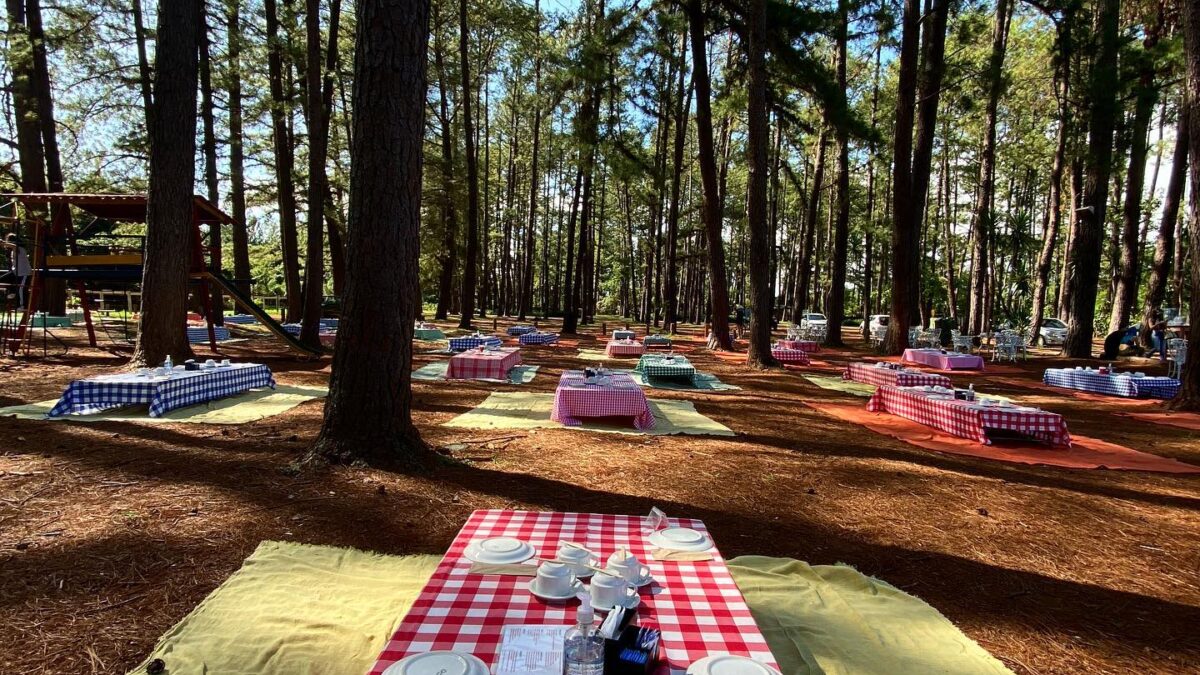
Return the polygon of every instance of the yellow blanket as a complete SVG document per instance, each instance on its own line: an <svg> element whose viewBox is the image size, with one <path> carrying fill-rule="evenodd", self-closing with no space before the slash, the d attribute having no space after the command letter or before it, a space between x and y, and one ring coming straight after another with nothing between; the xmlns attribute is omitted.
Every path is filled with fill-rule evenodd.
<svg viewBox="0 0 1200 675"><path fill-rule="evenodd" d="M151 655L129 674L143 675L150 660L163 659L166 675L286 675L360 675L366 673L438 564L440 556L387 556L346 549L266 540L237 571L160 639Z"/></svg>
<svg viewBox="0 0 1200 675"><path fill-rule="evenodd" d="M731 429L699 413L691 402L649 398L649 404L655 418L655 427L641 432L630 426L624 427L585 422L582 426L568 427L550 419L554 394L495 392L477 407L444 423L446 427L477 429L519 429L556 428L629 434L668 435L677 434L735 436Z"/></svg>
<svg viewBox="0 0 1200 675"><path fill-rule="evenodd" d="M730 570L784 675L1011 675L1011 671L953 625L932 606L880 580L868 577L845 565L810 566L797 560L745 555L728 562Z"/></svg>

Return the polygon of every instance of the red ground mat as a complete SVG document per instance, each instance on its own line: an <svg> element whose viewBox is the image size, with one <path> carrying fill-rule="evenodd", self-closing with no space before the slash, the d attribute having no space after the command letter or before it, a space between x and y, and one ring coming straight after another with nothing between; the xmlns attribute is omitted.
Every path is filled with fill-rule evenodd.
<svg viewBox="0 0 1200 675"><path fill-rule="evenodd" d="M1028 388L1061 396L1068 396L1078 399L1099 402L1122 404L1137 406L1154 406L1163 404L1162 399L1139 399L1086 392L1069 388L1052 386L1032 379L1026 380L1014 378L992 378L992 382L1018 387Z"/></svg>
<svg viewBox="0 0 1200 675"><path fill-rule="evenodd" d="M1167 412L1122 412L1117 414L1143 421L1158 424L1164 424L1190 430L1200 430L1200 414L1187 412Z"/></svg>
<svg viewBox="0 0 1200 675"><path fill-rule="evenodd" d="M809 407L835 418L865 427L877 433L893 437L915 446L940 452L1025 464L1042 465L1078 469L1100 469L1146 471L1168 473L1200 473L1200 467L1142 452L1096 439L1072 434L1072 448L1056 448L1035 444L1021 444L983 445L977 442L952 436L898 416L868 412L861 404L844 404L804 401Z"/></svg>

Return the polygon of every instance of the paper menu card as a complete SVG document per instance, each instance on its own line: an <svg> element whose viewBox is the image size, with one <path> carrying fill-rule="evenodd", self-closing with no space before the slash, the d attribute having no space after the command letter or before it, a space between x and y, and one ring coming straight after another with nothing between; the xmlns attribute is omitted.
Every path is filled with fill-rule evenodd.
<svg viewBox="0 0 1200 675"><path fill-rule="evenodd" d="M504 627L498 654L493 670L494 675L560 675L563 671L563 652L565 635L571 626L563 625L515 625Z"/></svg>

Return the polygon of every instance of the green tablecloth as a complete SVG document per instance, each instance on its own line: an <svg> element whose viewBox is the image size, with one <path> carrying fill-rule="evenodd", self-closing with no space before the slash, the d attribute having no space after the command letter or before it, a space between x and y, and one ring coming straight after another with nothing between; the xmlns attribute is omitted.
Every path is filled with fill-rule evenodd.
<svg viewBox="0 0 1200 675"><path fill-rule="evenodd" d="M36 315L31 318L30 325L34 327L70 327L74 324L68 316L52 316Z"/></svg>
<svg viewBox="0 0 1200 675"><path fill-rule="evenodd" d="M695 369L687 358L679 355L669 356L658 354L643 354L634 370L648 377L656 378L691 379L695 374Z"/></svg>
<svg viewBox="0 0 1200 675"><path fill-rule="evenodd" d="M414 339L428 341L433 341L445 339L445 334L441 331L437 329L414 329Z"/></svg>

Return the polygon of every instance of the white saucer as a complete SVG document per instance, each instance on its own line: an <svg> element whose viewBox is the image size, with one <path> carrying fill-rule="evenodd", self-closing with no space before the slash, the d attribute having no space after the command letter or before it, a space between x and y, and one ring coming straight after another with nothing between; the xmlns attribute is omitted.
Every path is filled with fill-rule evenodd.
<svg viewBox="0 0 1200 675"><path fill-rule="evenodd" d="M533 557L535 551L533 546L521 540L509 537L496 537L486 539L476 540L469 543L464 552L464 556L469 560L476 562L499 564L511 564L523 562Z"/></svg>
<svg viewBox="0 0 1200 675"><path fill-rule="evenodd" d="M539 583L536 577L528 583L528 590L536 597L545 601L557 602L566 601L574 598L580 593L585 591L585 587L582 581L577 579L567 593L559 595L557 594L549 594L541 592Z"/></svg>
<svg viewBox="0 0 1200 675"><path fill-rule="evenodd" d="M690 665L686 671L687 675L780 675L779 671L746 657L729 655L716 655L702 658Z"/></svg>
<svg viewBox="0 0 1200 675"><path fill-rule="evenodd" d="M697 551L704 551L713 547L713 541L705 534L689 528L679 527L672 527L654 532L648 537L651 543L661 548L676 550Z"/></svg>
<svg viewBox="0 0 1200 675"><path fill-rule="evenodd" d="M473 655L461 652L445 651L432 651L406 657L388 667L381 675L488 675L489 669L483 661Z"/></svg>
<svg viewBox="0 0 1200 675"><path fill-rule="evenodd" d="M645 576L637 580L631 581L635 586L639 588L646 586L654 581L653 575L648 572Z"/></svg>
<svg viewBox="0 0 1200 675"><path fill-rule="evenodd" d="M626 610L638 608L640 602L640 596L636 595L629 596L623 606ZM601 605L593 604L593 609L603 612L607 612L613 610L615 605Z"/></svg>

